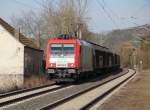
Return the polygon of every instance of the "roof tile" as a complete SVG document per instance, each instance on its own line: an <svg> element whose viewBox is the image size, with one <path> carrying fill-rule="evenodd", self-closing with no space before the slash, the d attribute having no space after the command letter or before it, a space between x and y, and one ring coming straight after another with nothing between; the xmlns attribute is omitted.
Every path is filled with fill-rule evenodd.
<svg viewBox="0 0 150 110"><path fill-rule="evenodd" d="M1 25L13 36L23 44L26 46L27 46L34 49L41 49L33 42L34 41L26 37L21 33L19 33L19 39L17 39L15 35L15 30L16 32L15 28L14 28L9 24L6 22L1 18L0 19L0 25Z"/></svg>

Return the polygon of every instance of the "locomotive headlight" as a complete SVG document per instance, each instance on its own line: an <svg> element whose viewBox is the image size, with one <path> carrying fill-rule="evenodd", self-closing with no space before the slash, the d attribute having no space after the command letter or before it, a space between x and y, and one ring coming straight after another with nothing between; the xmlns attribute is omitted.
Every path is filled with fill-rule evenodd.
<svg viewBox="0 0 150 110"><path fill-rule="evenodd" d="M54 63L50 63L50 67L56 67L56 64Z"/></svg>
<svg viewBox="0 0 150 110"><path fill-rule="evenodd" d="M47 72L50 73L55 73L54 69L48 69Z"/></svg>
<svg viewBox="0 0 150 110"><path fill-rule="evenodd" d="M74 63L68 63L68 67L72 68L76 66L75 65Z"/></svg>

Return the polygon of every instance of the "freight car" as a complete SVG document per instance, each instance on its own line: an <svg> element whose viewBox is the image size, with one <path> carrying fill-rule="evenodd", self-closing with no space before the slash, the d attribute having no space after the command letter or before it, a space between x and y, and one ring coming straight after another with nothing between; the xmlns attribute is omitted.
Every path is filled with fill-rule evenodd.
<svg viewBox="0 0 150 110"><path fill-rule="evenodd" d="M52 78L66 81L71 81L80 79L82 77L97 73L101 73L102 71L111 70L115 70L119 68L120 66L120 59L119 55L116 54L111 52L108 48L92 43L87 41L75 39L54 39L48 41L46 51L46 67L47 75Z"/></svg>

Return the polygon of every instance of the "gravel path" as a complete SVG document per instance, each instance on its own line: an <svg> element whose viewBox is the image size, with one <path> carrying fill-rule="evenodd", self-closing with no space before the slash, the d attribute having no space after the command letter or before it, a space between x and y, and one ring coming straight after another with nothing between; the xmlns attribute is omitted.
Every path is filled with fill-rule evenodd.
<svg viewBox="0 0 150 110"><path fill-rule="evenodd" d="M143 71L139 73L138 74L135 78L130 81L129 83L113 96L106 102L100 107L99 106L98 110L150 110L150 70L147 70Z"/></svg>

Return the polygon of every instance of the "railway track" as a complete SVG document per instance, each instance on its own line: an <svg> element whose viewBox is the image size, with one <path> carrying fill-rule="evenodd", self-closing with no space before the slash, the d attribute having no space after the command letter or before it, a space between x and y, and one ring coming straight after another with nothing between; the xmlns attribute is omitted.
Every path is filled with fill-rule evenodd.
<svg viewBox="0 0 150 110"><path fill-rule="evenodd" d="M0 94L0 99L2 99L2 98L14 95L27 92L40 89L51 86L55 85L55 83L51 83L53 84L50 84L42 86L31 88L27 89L23 89L9 92Z"/></svg>
<svg viewBox="0 0 150 110"><path fill-rule="evenodd" d="M92 80L88 82L75 85L69 85L71 86L66 85L62 86L54 85L49 86L45 88L43 88L35 89L33 93L32 89L24 93L23 91L20 93L13 93L13 95L9 94L8 96L4 94L0 100L0 109L9 110L32 110L39 109L43 110L50 109L56 109L62 105L63 105L68 102L72 102L72 100L89 92L103 85L108 83L113 80L117 79L127 73L127 71L124 71L121 73L108 76L107 75L100 78L97 79L99 80ZM89 105L91 105L90 103ZM88 105L87 107L89 107ZM65 110L67 110L66 108Z"/></svg>
<svg viewBox="0 0 150 110"><path fill-rule="evenodd" d="M131 70L128 70L130 71L126 74L124 74L120 76L114 78L107 81L94 86L83 91L78 91L77 93L70 95L69 96L59 100L55 102L45 106L39 109L42 110L47 110L51 109L56 110L86 110L91 108L92 106L93 105L109 94L114 90L127 81L134 76L136 72L135 72Z"/></svg>
<svg viewBox="0 0 150 110"><path fill-rule="evenodd" d="M0 107L14 103L30 98L32 98L32 97L47 93L48 92L50 92L55 91L68 86L69 85L65 85L61 86L62 85L49 84L51 85L46 85L38 87L27 89L20 90L6 93L4 94L0 94Z"/></svg>

